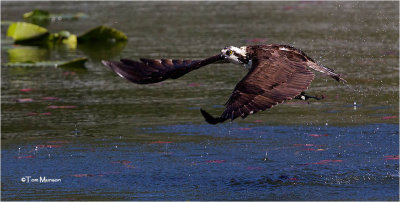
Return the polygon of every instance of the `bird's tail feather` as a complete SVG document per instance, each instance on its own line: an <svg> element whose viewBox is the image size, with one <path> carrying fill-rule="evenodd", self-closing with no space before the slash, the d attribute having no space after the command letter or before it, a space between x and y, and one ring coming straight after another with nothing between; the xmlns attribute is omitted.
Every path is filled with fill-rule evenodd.
<svg viewBox="0 0 400 202"><path fill-rule="evenodd" d="M343 78L342 78L340 74L335 73L333 69L319 65L313 62L309 61L308 66L313 69L317 71L322 73L331 77L337 81L341 81L345 83L347 83L347 81Z"/></svg>
<svg viewBox="0 0 400 202"><path fill-rule="evenodd" d="M209 113L202 109L200 109L201 112L207 123L208 122L210 124L216 125L215 124L221 123L227 120L227 118L219 117L216 118L209 114Z"/></svg>

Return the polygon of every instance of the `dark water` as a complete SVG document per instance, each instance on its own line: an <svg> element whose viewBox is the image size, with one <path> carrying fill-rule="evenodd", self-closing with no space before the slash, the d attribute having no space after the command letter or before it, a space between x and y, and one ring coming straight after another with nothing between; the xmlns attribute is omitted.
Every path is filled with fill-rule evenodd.
<svg viewBox="0 0 400 202"><path fill-rule="evenodd" d="M77 34L102 24L114 27L126 33L129 38L128 44L106 49L95 47L37 47L15 46L5 35L7 25L2 23L1 130L1 187L3 200L242 200L399 200L399 73L398 2L179 2L2 2L2 21L22 21L22 14L36 8L49 10L55 13L85 13L90 17L78 20L50 22L47 27L50 31L55 32L65 29ZM237 82L246 72L237 66L222 64L205 67L179 79L147 86L130 84L107 70L99 61L105 59L150 57L155 58L203 58L218 53L220 49L228 45L238 45L269 43L288 44L300 48L317 61L344 75L350 87L318 75L309 88L309 94L325 95L327 99L309 102L292 101L240 120L215 126L206 125L198 110L203 107L216 115L223 111L223 105ZM19 61L67 60L83 56L89 57L86 71L75 71L50 67L5 67L3 63ZM55 182L40 182L40 177L55 179Z"/></svg>

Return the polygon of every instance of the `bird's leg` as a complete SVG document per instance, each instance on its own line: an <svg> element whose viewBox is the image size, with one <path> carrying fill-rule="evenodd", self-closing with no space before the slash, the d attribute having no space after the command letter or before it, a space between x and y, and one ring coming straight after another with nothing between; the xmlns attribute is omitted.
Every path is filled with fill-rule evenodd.
<svg viewBox="0 0 400 202"><path fill-rule="evenodd" d="M301 94L296 96L294 99L305 100L307 100L311 98L313 99L320 100L325 98L322 94L321 97L313 96L305 95L307 94L303 91L302 93L301 91Z"/></svg>

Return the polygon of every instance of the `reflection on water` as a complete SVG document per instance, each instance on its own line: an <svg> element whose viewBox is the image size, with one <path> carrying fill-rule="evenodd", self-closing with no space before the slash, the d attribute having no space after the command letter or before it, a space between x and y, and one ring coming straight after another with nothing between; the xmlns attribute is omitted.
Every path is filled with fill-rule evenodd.
<svg viewBox="0 0 400 202"><path fill-rule="evenodd" d="M23 199L100 200L104 199L155 200L340 200L398 200L398 149L399 93L398 2L149 2L2 2L2 21L22 21L22 14L36 6L59 13L85 12L89 17L74 21L58 21L50 23L47 28L53 33L64 30L79 34L97 25L107 25L127 33L128 43L117 46L64 48L60 47L15 46L2 37L2 199ZM141 57L198 59L213 55L227 45L238 45L272 43L289 44L301 49L318 62L344 75L349 87L317 74L307 93L311 95L325 95L325 100L307 102L291 101L241 120L216 126L206 125L199 111L201 107L216 115L222 113L223 107L235 84L245 75L246 71L230 64L218 64L205 67L178 79L151 85L135 85L118 77L99 62L103 59L126 57L136 59ZM51 67L3 67L4 63L16 61L66 61L83 56L89 57L86 71L80 72ZM27 175L36 177L60 178L62 182L35 184L22 183L21 178ZM269 160L264 161L267 152Z"/></svg>

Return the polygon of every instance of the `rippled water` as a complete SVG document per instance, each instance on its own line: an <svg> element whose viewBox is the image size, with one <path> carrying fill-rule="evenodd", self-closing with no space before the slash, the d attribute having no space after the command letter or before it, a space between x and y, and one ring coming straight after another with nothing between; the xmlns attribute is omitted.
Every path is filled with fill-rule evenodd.
<svg viewBox="0 0 400 202"><path fill-rule="evenodd" d="M126 33L129 39L126 45L105 50L97 47L55 48L15 46L5 35L7 25L2 23L2 98L2 144L1 196L3 200L28 200L47 199L70 200L346 200L399 200L399 75L398 2L196 2L46 2L34 3L2 2L2 21L22 21L22 14L34 8L46 9L56 13L85 12L89 17L81 20L51 22L47 27L53 32L66 29L78 35L93 27L102 24L114 27ZM211 65L178 79L152 85L135 85L120 78L101 65L100 59L137 58L141 57L160 58L203 58L214 54L227 45L239 46L260 43L275 43L292 45L305 51L310 57L344 75L350 87L321 76L316 78L308 90L308 94L325 95L327 99L307 102L292 101L234 122L213 126L205 124L198 108L208 109L214 115L219 115L234 86L246 72L236 66L225 64ZM3 67L7 61L41 60L67 60L82 56L88 56L87 71L77 71L48 67ZM44 183L30 181L42 177L62 180Z"/></svg>

